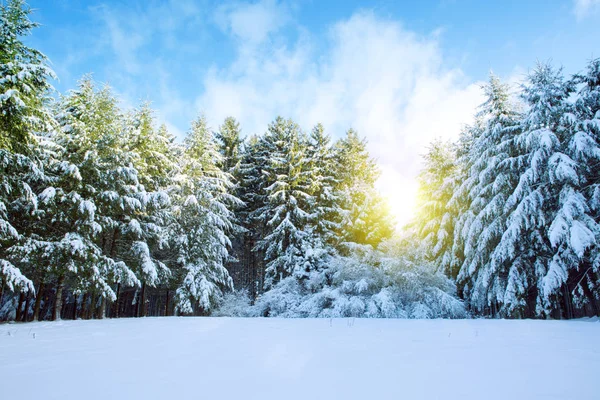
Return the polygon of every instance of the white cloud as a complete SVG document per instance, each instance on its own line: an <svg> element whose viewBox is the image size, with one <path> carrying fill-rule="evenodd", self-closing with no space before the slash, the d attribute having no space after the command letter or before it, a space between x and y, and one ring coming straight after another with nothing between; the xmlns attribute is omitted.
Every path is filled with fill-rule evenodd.
<svg viewBox="0 0 600 400"><path fill-rule="evenodd" d="M233 34L239 40L247 45L249 44L254 45L264 42L270 34L275 32L286 24L288 20L288 14L285 6L279 3L275 0L264 0L254 3L228 3L221 6L217 9L215 17L217 23L223 31Z"/></svg>
<svg viewBox="0 0 600 400"><path fill-rule="evenodd" d="M368 138L370 151L378 160L383 172L380 184L382 192L390 197L394 209L406 204L406 187L414 188L414 179L420 167L420 156L429 142L436 137L456 138L463 124L471 121L474 109L482 100L478 84L470 83L459 70L447 66L438 44L438 35L421 36L406 30L398 22L379 18L370 12L360 12L332 26L323 44L301 30L297 42L292 45L274 44L252 47L240 41L237 60L225 68L214 67L204 80L205 92L196 100L197 107L206 113L214 127L228 115L237 117L246 133L261 133L276 115L293 117L305 130L320 121L330 133L340 137L350 126ZM264 32L245 34L253 40L263 38L269 34ZM319 56L314 48L325 44L329 49L325 55ZM399 215L404 221L410 215ZM243 20L250 17L237 14Z"/></svg>
<svg viewBox="0 0 600 400"><path fill-rule="evenodd" d="M600 0L574 0L574 12L578 20L581 20L600 11Z"/></svg>
<svg viewBox="0 0 600 400"><path fill-rule="evenodd" d="M109 42L112 49L119 61L122 68L128 73L138 73L140 70L140 65L136 57L137 52L144 42L144 35L138 30L124 30L122 26L117 19L107 12L105 12L104 17L109 37Z"/></svg>

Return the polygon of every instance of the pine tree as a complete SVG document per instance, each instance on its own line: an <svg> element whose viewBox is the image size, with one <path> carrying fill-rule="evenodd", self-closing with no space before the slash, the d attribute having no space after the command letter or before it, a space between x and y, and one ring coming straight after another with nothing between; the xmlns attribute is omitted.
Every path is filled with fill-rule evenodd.
<svg viewBox="0 0 600 400"><path fill-rule="evenodd" d="M520 126L521 133L515 138L521 155L516 160L524 160L524 168L517 186L507 201L507 208L512 207L507 229L497 250L495 258L512 266L509 272L507 292L504 301L510 308L514 304L527 305L538 314L548 314L551 309L558 309L558 300L563 302L566 317L570 316L571 301L566 284L570 270L579 268L580 261L586 250L595 242L594 233L597 229L581 191L580 173L577 163L569 154L569 146L572 141L574 130L570 128L569 118L571 106L568 101L573 89L571 84L565 81L560 70L555 70L549 65L540 63L529 77L528 83L523 90L523 97L530 107Z"/></svg>
<svg viewBox="0 0 600 400"><path fill-rule="evenodd" d="M341 203L344 211L340 230L338 234L341 242L346 244L351 243L376 247L381 241L392 236L394 224L388 206L384 200L377 192L374 186L379 176L379 171L374 160L370 157L366 147L366 141L360 138L354 130L350 129L344 138L338 141L335 146L336 175L339 183L338 189L341 195Z"/></svg>
<svg viewBox="0 0 600 400"><path fill-rule="evenodd" d="M14 154L4 149L0 149L0 291L0 301L5 285L11 292L24 291L34 291L33 282L24 274L20 265L24 264L22 260L14 254L14 248L24 239L23 235L26 231L19 216L28 215L37 208L37 198L30 185L36 182L43 181L44 177L43 170L27 156L19 154Z"/></svg>
<svg viewBox="0 0 600 400"><path fill-rule="evenodd" d="M463 184L468 179L471 168L471 164L470 157L476 138L480 137L485 125L481 117L476 117L474 125L467 125L462 129L455 149L456 153L456 164L454 169L454 173L450 176L448 184L452 189L452 195L447 204L448 218L447 223L453 225L453 229L451 242L451 246L444 248L435 261L436 266L443 271L448 276L456 282L457 278L465 259L464 248L464 239L467 233L463 233L463 228L467 226L465 223L466 219L471 217L469 211L472 199L469 192L469 188ZM459 295L464 298L463 287L457 287Z"/></svg>
<svg viewBox="0 0 600 400"><path fill-rule="evenodd" d="M170 266L177 261L170 246L172 239L169 235L168 225L172 224L171 201L168 190L172 180L178 169L177 162L177 153L173 144L174 138L169 133L164 125L157 129L155 125L154 112L147 102L127 115L126 130L128 149L133 157L133 165L143 189L140 195L140 202L143 210L132 223L131 229L126 232L126 239L132 243L131 248L125 260L133 269L142 285L137 302L137 316L146 316L146 287L155 288L167 282L172 273Z"/></svg>
<svg viewBox="0 0 600 400"><path fill-rule="evenodd" d="M424 167L419 176L419 206L414 225L422 246L426 249L426 259L431 260L437 260L442 269L447 264L442 255L448 253L452 246L453 241L454 225L455 216L450 207L450 201L454 193L454 177L457 172L457 165L456 152L453 146L449 143L436 140L430 146L427 153L424 157Z"/></svg>
<svg viewBox="0 0 600 400"><path fill-rule="evenodd" d="M463 257L457 280L473 307L481 311L490 310L494 313L499 304L505 304L506 286L514 283L506 281L506 270L509 266L496 261L492 256L504 232L507 218L505 207L508 197L516 185L518 178L511 158L514 154L512 143L518 131L519 116L510 100L509 88L492 74L489 82L484 88L487 99L481 106L477 117L481 122L481 131L473 131L476 135L470 147L467 162L469 167L468 174L458 191L467 194L469 207L461 218L457 227L460 237L458 241ZM513 271L517 266L511 265Z"/></svg>
<svg viewBox="0 0 600 400"><path fill-rule="evenodd" d="M40 277L40 284L42 285L51 281L56 285L53 319L60 319L60 312L62 305L62 295L65 279L80 272L84 265L90 265L95 262L94 258L100 253L93 243L93 236L101 229L95 221L95 205L82 194L81 176L77 166L64 159L64 151L54 143L50 143L54 146L45 148L40 153L45 171L43 186L34 189L37 193L37 208L22 218L27 221L27 236L14 250L23 261L36 266L36 272ZM38 317L36 309L34 320Z"/></svg>
<svg viewBox="0 0 600 400"><path fill-rule="evenodd" d="M264 252L266 264L264 287L268 289L275 283L290 275L301 278L307 276L312 267L307 257L314 244L308 225L310 217L309 209L312 200L309 165L306 156L306 141L299 127L292 121L279 117L269 125L268 131L262 139L266 158L258 161L264 166L262 172L264 181L261 185L264 189L263 204L251 214L251 218L261 223L265 230L255 249Z"/></svg>
<svg viewBox="0 0 600 400"><path fill-rule="evenodd" d="M135 157L134 164L139 173L140 181L144 186L145 190L149 192L159 192L163 189L168 186L169 178L170 173L175 169L176 162L172 150L172 144L174 139L169 133L163 124L156 130L154 112L151 108L149 103L143 103L140 107L132 111L127 118L129 141L129 149Z"/></svg>
<svg viewBox="0 0 600 400"><path fill-rule="evenodd" d="M179 261L183 266L185 275L177 291L178 310L185 313L209 312L221 299L223 290L233 288L231 278L225 268L225 263L230 258L228 248L232 245L228 235L234 231L234 215L231 208L240 205L240 201L229 193L232 187L230 175L221 170L222 157L208 128L204 116L194 121L185 142L185 151L181 171L181 176L177 178L178 184L174 195L176 203L175 213L177 220L176 240L179 247Z"/></svg>
<svg viewBox="0 0 600 400"><path fill-rule="evenodd" d="M222 159L220 163L220 167L223 171L228 173L235 177L237 176L237 172L241 161L241 146L243 141L239 124L233 117L228 117L220 127L218 132L215 135L215 139L217 140L219 152L221 155Z"/></svg>
<svg viewBox="0 0 600 400"><path fill-rule="evenodd" d="M594 200L589 195L596 190L597 180L594 165L600 161L600 144L598 140L598 127L593 118L598 111L598 67L600 63L596 60L591 62L588 66L587 76L579 75L563 85L567 90L566 98L576 84L582 84L574 104L565 101L559 123L562 128L558 132L557 138L559 142L556 151L548 160L548 193L552 207L549 212L548 238L554 252L546 274L540 281L540 310L547 314L558 308L563 309L563 315L571 319L574 315L571 298L575 299L575 305L580 307L598 297L598 275L594 275L594 262L598 262L598 246L600 242L600 223L594 209Z"/></svg>
<svg viewBox="0 0 600 400"><path fill-rule="evenodd" d="M307 150L307 159L309 164L311 191L313 198L310 208L310 223L314 227L313 232L320 238L322 242L332 246L337 243L336 234L339 230L343 213L340 194L338 189L339 183L335 175L336 167L330 135L325 134L322 124L317 124L311 133Z"/></svg>
<svg viewBox="0 0 600 400"><path fill-rule="evenodd" d="M28 47L23 40L38 24L29 20L30 10L22 0L11 0L5 5L0 5L0 302L5 285L11 291L33 291L33 283L21 270L27 266L30 277L34 266L24 262L14 254L14 247L26 239L29 233L24 222L25 217L38 208L34 188L45 179L43 170L36 156L37 148L35 141L36 131L44 131L51 126L53 121L47 106L47 99L50 86L49 79L55 77L54 72L48 67L46 57L35 49Z"/></svg>
<svg viewBox="0 0 600 400"><path fill-rule="evenodd" d="M55 74L47 65L47 58L37 50L29 47L23 42L23 37L29 35L32 29L40 24L28 20L32 10L21 0L9 0L7 5L0 5L0 148L26 153L34 137L33 131L47 131L52 121L51 115L46 107L48 100L48 93L51 88L49 78L55 78Z"/></svg>
<svg viewBox="0 0 600 400"><path fill-rule="evenodd" d="M566 117L575 121L570 121L575 132L568 146L573 158L578 164L580 175L580 187L590 208L589 213L594 219L596 224L600 224L600 105L600 59L595 59L589 62L585 73L574 75L573 84L581 86L574 107L574 115ZM596 231L595 243L582 257L580 270L571 271L572 286L575 304L580 307L592 301L600 299L600 237Z"/></svg>
<svg viewBox="0 0 600 400"><path fill-rule="evenodd" d="M72 288L99 297L103 308L106 306L106 301L118 301L121 285L130 286L139 285L139 281L126 261L132 244L127 239L130 231L138 225L138 217L144 210L142 202L145 197L145 191L139 182L137 170L133 166L133 156L126 148L125 122L124 117L118 108L117 101L107 86L97 91L91 79L87 76L79 84L78 88L62 99L57 117L60 127L59 133L53 138L61 150L60 159L67 161L76 167L81 178L80 191L93 205L96 223L100 225L95 238L95 244L101 252L95 264L77 274L77 281L72 283ZM104 316L103 309L99 315Z"/></svg>
<svg viewBox="0 0 600 400"><path fill-rule="evenodd" d="M253 299L264 289L264 256L263 251L256 248L256 244L264 235L267 228L262 220L256 218L259 209L265 205L267 201L265 190L267 182L263 173L268 164L269 156L265 141L255 135L245 140L241 153L241 159L238 173L237 194L244 205L236 209L236 218L242 229L240 248L237 252L242 264L242 275L237 289L249 290L249 294Z"/></svg>

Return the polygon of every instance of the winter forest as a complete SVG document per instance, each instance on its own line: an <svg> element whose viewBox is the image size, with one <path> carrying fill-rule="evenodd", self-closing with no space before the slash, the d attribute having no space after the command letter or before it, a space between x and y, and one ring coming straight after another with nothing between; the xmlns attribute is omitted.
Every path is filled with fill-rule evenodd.
<svg viewBox="0 0 600 400"><path fill-rule="evenodd" d="M131 109L123 107L113 89L85 75L68 93L56 94L50 83L56 77L45 55L25 43L28 35L37 33L31 10L22 0L10 0L0 7L0 321L26 321L186 315L252 317L519 318L566 319L600 315L600 59L592 59L571 77L551 62L540 62L531 68L522 86L512 87L492 74L483 88L485 96L472 125L465 126L458 142L434 141L427 149L419 179L418 209L412 221L400 229L375 185L380 172L359 131L328 132L320 125L306 128L283 116L273 120L261 133L246 132L233 115L214 128L201 113L191 124L184 140L177 139L158 120L148 102Z"/></svg>

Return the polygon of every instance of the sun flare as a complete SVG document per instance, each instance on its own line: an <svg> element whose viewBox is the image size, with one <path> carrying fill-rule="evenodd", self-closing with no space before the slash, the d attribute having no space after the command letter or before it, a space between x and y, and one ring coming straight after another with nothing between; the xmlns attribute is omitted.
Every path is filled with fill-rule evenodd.
<svg viewBox="0 0 600 400"><path fill-rule="evenodd" d="M381 194L388 202L391 214L395 218L396 226L396 230L399 230L413 219L416 211L418 184L415 178L404 176L394 170L388 168L382 167L382 174L377 183L377 187Z"/></svg>

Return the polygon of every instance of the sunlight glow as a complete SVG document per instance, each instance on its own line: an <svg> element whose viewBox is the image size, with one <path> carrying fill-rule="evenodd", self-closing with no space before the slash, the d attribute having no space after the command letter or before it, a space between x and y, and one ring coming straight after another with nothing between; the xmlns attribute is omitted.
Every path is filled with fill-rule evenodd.
<svg viewBox="0 0 600 400"><path fill-rule="evenodd" d="M380 166L382 173L377 183L377 187L380 192L387 200L389 204L391 212L396 221L396 229L399 230L405 225L411 221L415 214L416 210L416 202L418 187L416 178L403 175L394 169L384 166Z"/></svg>

